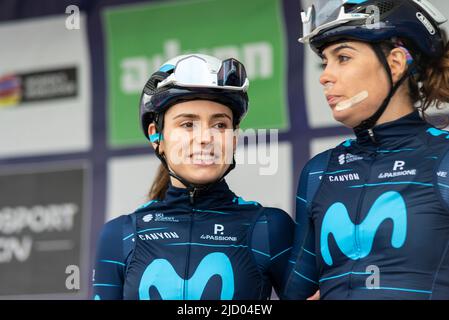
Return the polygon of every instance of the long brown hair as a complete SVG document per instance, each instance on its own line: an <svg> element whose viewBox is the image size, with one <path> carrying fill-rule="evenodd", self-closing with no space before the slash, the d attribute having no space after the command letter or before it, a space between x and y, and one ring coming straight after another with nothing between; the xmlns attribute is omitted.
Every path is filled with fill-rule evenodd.
<svg viewBox="0 0 449 320"><path fill-rule="evenodd" d="M421 107L422 111L426 111L429 107L434 106L438 109L442 109L442 103L449 103L449 44L447 43L442 57L435 61L430 62L427 67L423 76L422 83L422 87L419 89L422 96L421 103Z"/></svg>
<svg viewBox="0 0 449 320"><path fill-rule="evenodd" d="M414 105L421 113L425 120L427 117L426 112L429 108L434 107L440 111L444 106L443 103L449 103L449 44L446 39L447 39L445 33L443 37L445 43L444 54L438 59L429 60L423 57L419 57L416 62L419 70L418 74L410 76L408 80L408 89L411 100ZM414 58L418 56L412 53L416 52L410 42L405 40L402 42L406 43L405 47L410 50ZM382 43L382 48L387 55L392 48L391 43ZM445 123L442 127L449 125L448 119L446 119Z"/></svg>
<svg viewBox="0 0 449 320"><path fill-rule="evenodd" d="M160 164L155 178L151 187L149 191L148 196L150 200L163 200L165 197L165 195L169 185L170 177L166 168L163 164Z"/></svg>

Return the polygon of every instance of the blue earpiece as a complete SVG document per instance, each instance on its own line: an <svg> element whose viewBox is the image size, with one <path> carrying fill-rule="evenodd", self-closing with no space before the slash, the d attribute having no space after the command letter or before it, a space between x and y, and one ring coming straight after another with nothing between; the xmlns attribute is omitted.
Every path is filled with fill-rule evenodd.
<svg viewBox="0 0 449 320"><path fill-rule="evenodd" d="M163 139L162 133L154 133L156 134L149 135L149 138L152 143L156 143L162 141Z"/></svg>

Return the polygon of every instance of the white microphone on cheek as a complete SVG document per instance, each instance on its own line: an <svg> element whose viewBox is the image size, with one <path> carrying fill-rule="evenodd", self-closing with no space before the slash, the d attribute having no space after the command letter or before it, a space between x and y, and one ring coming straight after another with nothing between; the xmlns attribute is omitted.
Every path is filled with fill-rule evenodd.
<svg viewBox="0 0 449 320"><path fill-rule="evenodd" d="M342 111L350 108L358 104L368 98L368 91L364 90L366 91L363 91L353 97L349 99L338 103L336 106L335 110L338 111Z"/></svg>

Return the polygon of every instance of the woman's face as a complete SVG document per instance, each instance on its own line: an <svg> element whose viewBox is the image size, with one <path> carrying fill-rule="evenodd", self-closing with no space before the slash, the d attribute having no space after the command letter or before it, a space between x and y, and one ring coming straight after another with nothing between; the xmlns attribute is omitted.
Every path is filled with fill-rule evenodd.
<svg viewBox="0 0 449 320"><path fill-rule="evenodd" d="M348 127L353 128L374 114L380 106L387 95L389 91L389 81L384 68L371 46L365 43L356 41L345 41L328 46L322 51L323 71L320 77L320 82L324 87L325 94L332 111L335 119ZM354 97L359 98L360 102L347 109L341 110L342 105L336 106L341 102L345 101Z"/></svg>
<svg viewBox="0 0 449 320"><path fill-rule="evenodd" d="M175 104L165 113L164 120L163 139L160 145L159 152L164 154L169 166L174 172L190 182L196 184L204 184L212 182L220 178L232 163L233 156L236 146L236 138L233 128L233 115L230 108L217 102L205 100L193 100ZM153 123L149 128L150 135L156 131ZM179 186L177 179L173 184Z"/></svg>

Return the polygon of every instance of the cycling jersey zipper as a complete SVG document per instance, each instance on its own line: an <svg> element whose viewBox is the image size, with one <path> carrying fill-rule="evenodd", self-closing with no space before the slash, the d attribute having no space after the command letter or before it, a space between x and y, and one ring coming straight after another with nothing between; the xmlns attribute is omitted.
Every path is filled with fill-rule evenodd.
<svg viewBox="0 0 449 320"><path fill-rule="evenodd" d="M354 239L355 249L356 247L357 259L354 263L353 266L353 270L355 269L354 268L361 256L361 248L359 236L359 230L358 226L360 225L360 218L363 201L367 190L367 186L365 185L364 185L359 199L358 202L356 214L356 219L354 222L355 226L356 226L355 230ZM373 165L376 160L377 152L375 152L369 156L373 158L369 161L369 166L368 170L367 175L363 182L365 184L369 181L371 174ZM350 280L350 285L352 289L352 275L351 273Z"/></svg>
<svg viewBox="0 0 449 320"><path fill-rule="evenodd" d="M375 136L373 130L374 129L368 129L368 133L373 143L377 143L376 138L375 140Z"/></svg>
<svg viewBox="0 0 449 320"><path fill-rule="evenodd" d="M195 188L191 190L189 190L189 197L190 203L193 207L194 201L194 199L196 190Z"/></svg>
<svg viewBox="0 0 449 320"><path fill-rule="evenodd" d="M189 268L190 260L191 246L192 236L192 232L194 220L194 210L193 206L194 202L194 198L196 189L194 189L189 191L189 195L190 203L192 206L190 214L189 239L187 253L186 266L185 271L183 296L185 301L186 300L188 288L187 289L188 283Z"/></svg>

